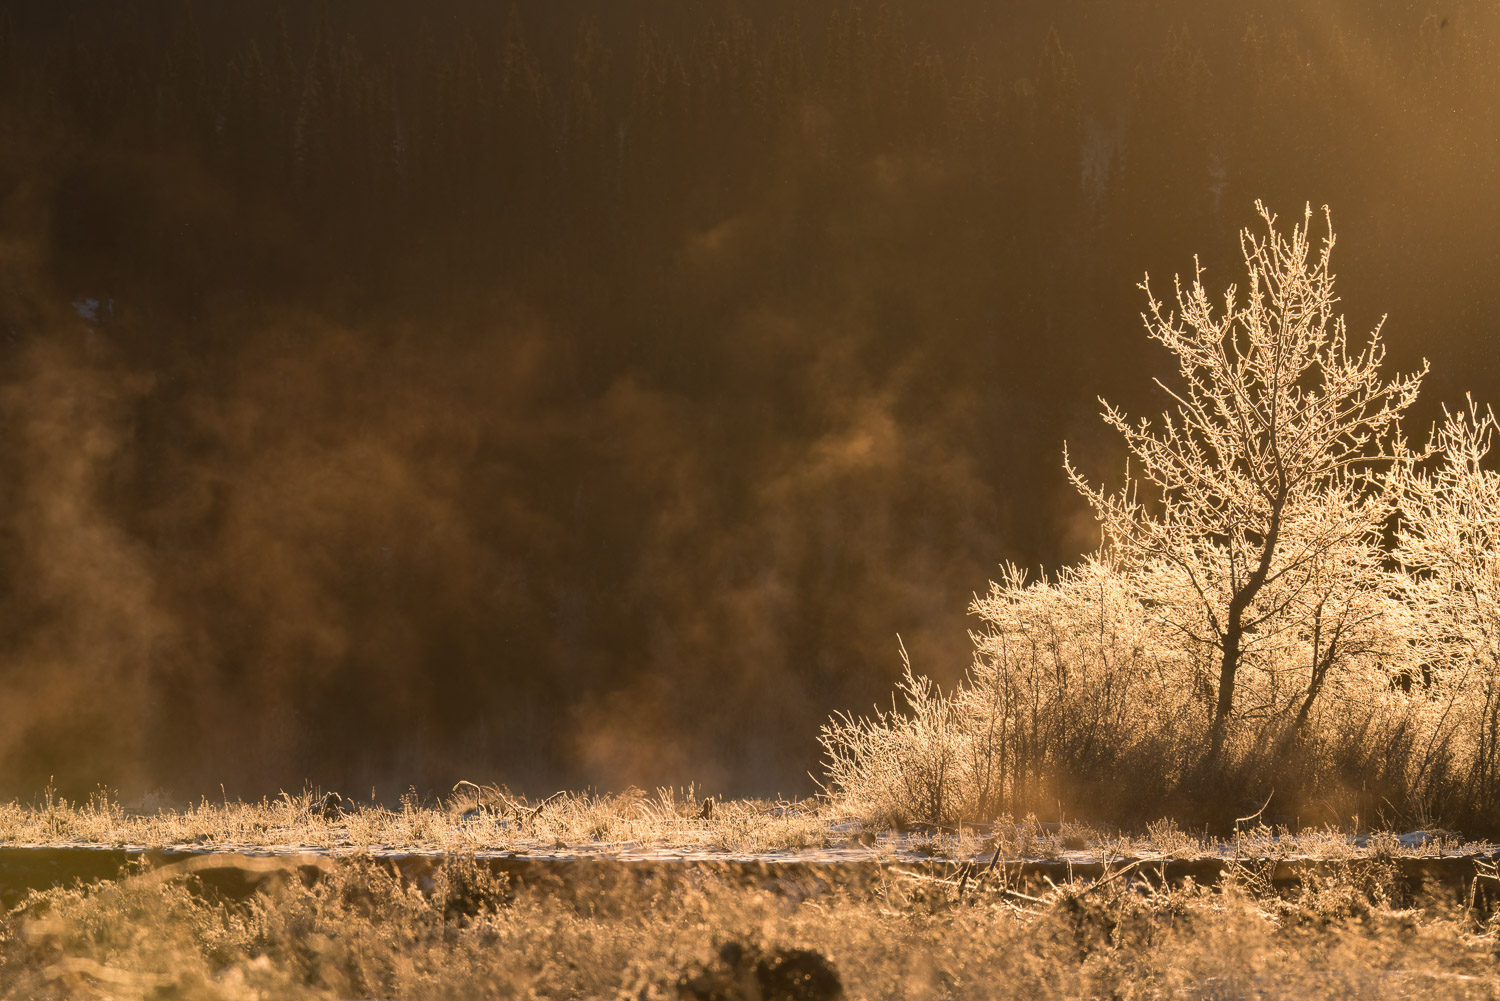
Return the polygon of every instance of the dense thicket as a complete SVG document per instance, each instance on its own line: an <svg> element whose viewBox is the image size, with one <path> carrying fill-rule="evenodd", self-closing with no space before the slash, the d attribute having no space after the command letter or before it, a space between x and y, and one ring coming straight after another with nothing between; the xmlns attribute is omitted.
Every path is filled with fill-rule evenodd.
<svg viewBox="0 0 1500 1001"><path fill-rule="evenodd" d="M1129 322L1138 272L1230 235L1250 201L1333 203L1348 244L1343 294L1393 312L1392 357L1434 356L1433 398L1445 399L1444 371L1495 382L1494 359L1473 346L1495 312L1492 77L1500 34L1488 4L1459 4L1443 19L1392 5L1366 21L1304 22L1274 3L1222 12L1158 8L1091 25L1063 6L1057 30L954 7L938 18L887 6L757 4L693 14L642 4L490 6L448 5L0 4L0 352L4 533L0 538L0 763L15 792L58 780L177 786L445 782L461 774L523 783L705 781L770 791L806 781L817 723L835 706L868 704L883 691L897 631L933 674L954 678L969 659L961 607L999 559L1057 562L1094 542L1056 462L1060 436L1090 450L1094 394L1139 402L1144 359Z"/></svg>

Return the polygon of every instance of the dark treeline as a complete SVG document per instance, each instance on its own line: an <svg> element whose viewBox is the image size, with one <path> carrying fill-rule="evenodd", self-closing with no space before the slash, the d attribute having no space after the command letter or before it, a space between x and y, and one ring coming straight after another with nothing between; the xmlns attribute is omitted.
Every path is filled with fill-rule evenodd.
<svg viewBox="0 0 1500 1001"><path fill-rule="evenodd" d="M620 4L340 3L288 7L246 3L0 3L0 500L0 774L9 793L110 784L256 793L310 781L391 791L466 777L529 786L699 781L741 793L805 790L821 719L889 692L900 632L919 669L952 682L970 661L964 606L1002 559L1057 564L1094 542L1058 465L1062 439L1094 469L1116 460L1097 428L1096 394L1148 412L1148 376L1163 364L1139 331L1139 274L1188 269L1194 250L1223 285L1256 197L1289 216L1329 202L1342 242L1335 264L1352 327L1366 330L1387 310L1395 366L1433 358L1427 403L1494 389L1500 115L1494 114L1500 19L1488 3L1459 2L1440 15L1393 3L1352 21L1305 16L1272 1L1228 11L1155 4L1099 16L1065 4L1049 23L959 3L932 18L893 6Z"/></svg>

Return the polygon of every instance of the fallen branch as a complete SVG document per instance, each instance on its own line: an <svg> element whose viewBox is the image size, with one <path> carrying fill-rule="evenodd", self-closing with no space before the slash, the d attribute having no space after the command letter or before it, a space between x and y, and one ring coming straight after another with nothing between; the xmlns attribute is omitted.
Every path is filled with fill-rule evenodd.
<svg viewBox="0 0 1500 1001"><path fill-rule="evenodd" d="M1275 792L1273 788L1260 808L1251 814L1244 817L1236 818L1235 823L1237 825L1260 817L1269 804Z"/></svg>
<svg viewBox="0 0 1500 1001"><path fill-rule="evenodd" d="M1139 859L1122 868L1114 873L1104 877L1088 885L1078 892L1076 896L1081 897L1113 882L1145 864L1157 860Z"/></svg>
<svg viewBox="0 0 1500 1001"><path fill-rule="evenodd" d="M541 802L530 812L526 818L527 821L532 821L550 804L566 795L566 791L559 790Z"/></svg>
<svg viewBox="0 0 1500 1001"><path fill-rule="evenodd" d="M563 790L559 790L539 803L534 807L525 807L500 794L499 798L504 806L516 819L518 826L524 827L534 821L546 807L568 794Z"/></svg>
<svg viewBox="0 0 1500 1001"><path fill-rule="evenodd" d="M959 882L958 895L961 900L967 887L974 868L972 861L966 861L961 869Z"/></svg>
<svg viewBox="0 0 1500 1001"><path fill-rule="evenodd" d="M234 870L247 874L263 875L275 872L289 872L313 868L325 873L333 871L334 862L325 856L310 854L271 856L249 856L238 853L214 852L180 860L131 878L141 885L154 885L206 870Z"/></svg>
<svg viewBox="0 0 1500 1001"><path fill-rule="evenodd" d="M143 988L164 989L174 984L174 978L168 975L133 971L107 966L84 957L68 957L51 964L41 972L47 981L55 981L71 976L86 976L99 983L139 989Z"/></svg>

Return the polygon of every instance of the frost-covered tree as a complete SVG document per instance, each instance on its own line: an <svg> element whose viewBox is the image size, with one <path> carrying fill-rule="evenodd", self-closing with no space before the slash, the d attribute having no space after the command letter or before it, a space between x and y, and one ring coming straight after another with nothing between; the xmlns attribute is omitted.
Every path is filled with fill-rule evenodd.
<svg viewBox="0 0 1500 1001"><path fill-rule="evenodd" d="M1408 570L1406 597L1419 622L1426 673L1424 688L1436 688L1445 717L1438 733L1452 732L1463 745L1454 749L1459 759L1468 761L1468 784L1479 809L1491 808L1500 797L1500 473L1484 467L1500 424L1491 408L1481 412L1470 397L1465 411L1447 412L1438 434L1439 464L1430 471L1405 470L1402 479L1402 519L1393 556Z"/></svg>
<svg viewBox="0 0 1500 1001"><path fill-rule="evenodd" d="M1417 394L1422 373L1386 381L1379 372L1385 356L1379 324L1363 343L1351 346L1335 297L1329 258L1334 242L1331 226L1316 253L1310 239L1311 208L1288 236L1277 232L1275 216L1256 203L1267 234L1242 231L1240 243L1250 282L1243 300L1231 285L1216 313L1197 263L1191 287L1175 282L1175 310L1156 299L1145 279L1147 334L1177 357L1180 383L1157 382L1174 402L1158 422L1134 421L1103 399L1105 421L1123 436L1130 456L1123 487L1114 493L1092 486L1065 457L1069 476L1095 509L1107 552L1158 619L1192 655L1200 692L1211 705L1210 752L1219 752L1247 664L1272 676L1289 667L1286 651L1301 645L1312 659L1304 701L1308 708L1338 656L1339 631L1373 614L1360 603L1379 567L1378 535L1395 507L1390 468L1410 460L1399 420Z"/></svg>

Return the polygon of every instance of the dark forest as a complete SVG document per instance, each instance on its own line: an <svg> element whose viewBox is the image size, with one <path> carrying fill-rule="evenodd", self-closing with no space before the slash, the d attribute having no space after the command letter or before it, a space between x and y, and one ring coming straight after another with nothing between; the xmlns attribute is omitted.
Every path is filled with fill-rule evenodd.
<svg viewBox="0 0 1500 1001"><path fill-rule="evenodd" d="M1061 471L1061 443L1095 470L1123 461L1097 417L1100 394L1139 414L1164 406L1148 387L1163 358L1141 333L1142 273L1161 287L1200 258L1215 285L1237 279L1235 235L1260 199L1287 218L1327 203L1339 230L1339 295L1354 332L1385 316L1393 371L1431 361L1419 425L1465 393L1500 399L1500 9L1490 3L1233 4L932 4L587 2L83 2L0 2L0 795L33 795L43 787L251 795L313 784L387 796L469 779L525 789L689 783L741 795L810 792L823 719L888 700L903 641L917 669L951 685L973 657L965 608L1005 560L1056 567L1097 543L1094 522Z"/></svg>

